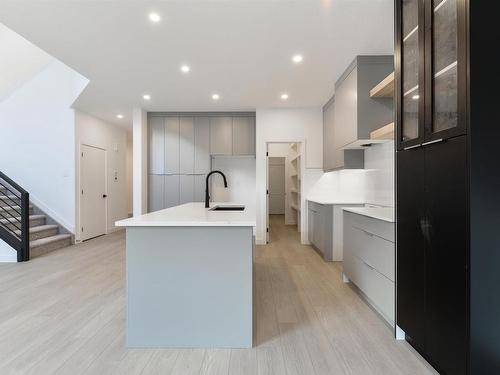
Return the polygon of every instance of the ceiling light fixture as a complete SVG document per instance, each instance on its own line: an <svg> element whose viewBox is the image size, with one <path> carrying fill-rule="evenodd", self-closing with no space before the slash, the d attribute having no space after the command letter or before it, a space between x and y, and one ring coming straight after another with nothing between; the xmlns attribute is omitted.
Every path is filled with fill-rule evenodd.
<svg viewBox="0 0 500 375"><path fill-rule="evenodd" d="M117 117L119 119L123 119L124 116L121 114L117 114L116 118Z"/></svg>
<svg viewBox="0 0 500 375"><path fill-rule="evenodd" d="M212 97L212 99L216 101L220 99L220 98L219 94L213 94Z"/></svg>
<svg viewBox="0 0 500 375"><path fill-rule="evenodd" d="M150 21L154 23L158 23L161 19L160 15L157 13L150 13L149 16Z"/></svg>
<svg viewBox="0 0 500 375"><path fill-rule="evenodd" d="M297 64L302 62L303 60L303 56L298 54L292 57L292 61Z"/></svg>
<svg viewBox="0 0 500 375"><path fill-rule="evenodd" d="M151 98L152 97L148 94L144 94L143 97L144 100L148 100L148 102Z"/></svg>
<svg viewBox="0 0 500 375"><path fill-rule="evenodd" d="M183 73L187 73L190 72L190 67L187 65L182 65L181 68L180 68Z"/></svg>
<svg viewBox="0 0 500 375"><path fill-rule="evenodd" d="M287 100L289 97L290 96L286 93L284 93L281 95L281 99L283 100Z"/></svg>

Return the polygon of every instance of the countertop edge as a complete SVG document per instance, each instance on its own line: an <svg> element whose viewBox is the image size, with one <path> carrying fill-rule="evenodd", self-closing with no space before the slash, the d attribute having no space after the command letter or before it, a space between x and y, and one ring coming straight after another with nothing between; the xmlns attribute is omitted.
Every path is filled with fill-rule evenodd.
<svg viewBox="0 0 500 375"><path fill-rule="evenodd" d="M346 207L342 209L344 211L360 215L364 216L383 221L390 223L395 223L395 220L384 216L371 214L367 212L361 212L357 210L352 210L352 208Z"/></svg>

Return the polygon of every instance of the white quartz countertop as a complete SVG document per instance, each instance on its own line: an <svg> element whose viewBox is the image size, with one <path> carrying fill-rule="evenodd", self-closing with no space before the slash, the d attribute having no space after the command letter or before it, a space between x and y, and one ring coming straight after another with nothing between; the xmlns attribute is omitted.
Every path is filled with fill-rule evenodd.
<svg viewBox="0 0 500 375"><path fill-rule="evenodd" d="M354 200L348 200L332 198L314 197L308 197L306 200L314 202L319 204L332 205L347 205L351 204L362 205L366 203L364 201Z"/></svg>
<svg viewBox="0 0 500 375"><path fill-rule="evenodd" d="M119 227L143 227L182 226L235 226L239 227L246 226L256 227L256 218L255 211L247 206L243 211L210 211L204 207L204 203L198 202L193 202L157 211L143 215L122 220L114 224ZM235 203L211 203L210 208L219 205L240 205Z"/></svg>
<svg viewBox="0 0 500 375"><path fill-rule="evenodd" d="M394 208L390 207L344 207L343 210L346 211L366 216L385 221L393 223L395 220L395 213Z"/></svg>

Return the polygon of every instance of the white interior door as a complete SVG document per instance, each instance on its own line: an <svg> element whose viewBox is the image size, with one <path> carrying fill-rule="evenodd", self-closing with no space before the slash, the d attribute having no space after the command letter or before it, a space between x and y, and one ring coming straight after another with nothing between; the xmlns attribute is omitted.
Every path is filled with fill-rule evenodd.
<svg viewBox="0 0 500 375"><path fill-rule="evenodd" d="M107 230L106 219L106 151L102 149L85 145L81 146L81 174L80 179L82 188L80 204L81 216L81 239L85 240L105 234Z"/></svg>
<svg viewBox="0 0 500 375"><path fill-rule="evenodd" d="M269 157L269 189L269 214L285 214L285 157Z"/></svg>

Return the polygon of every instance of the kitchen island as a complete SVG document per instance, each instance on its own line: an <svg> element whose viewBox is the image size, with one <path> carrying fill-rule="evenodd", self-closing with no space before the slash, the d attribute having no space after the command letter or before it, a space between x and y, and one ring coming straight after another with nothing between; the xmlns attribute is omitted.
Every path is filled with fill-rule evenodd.
<svg viewBox="0 0 500 375"><path fill-rule="evenodd" d="M127 347L196 347L245 348L252 347L253 311L253 229L255 225L255 213L247 208L241 211L234 205L230 211L213 209L222 206L213 202L210 209L206 209L203 203L189 203L116 222L117 226L126 227L127 318Z"/></svg>

